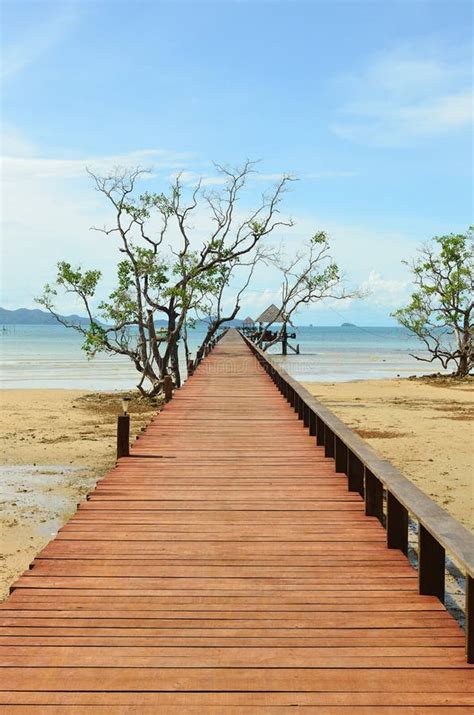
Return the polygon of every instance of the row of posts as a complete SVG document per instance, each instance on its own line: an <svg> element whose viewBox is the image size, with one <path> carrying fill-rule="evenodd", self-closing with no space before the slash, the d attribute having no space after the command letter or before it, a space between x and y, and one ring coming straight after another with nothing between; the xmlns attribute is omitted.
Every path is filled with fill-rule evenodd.
<svg viewBox="0 0 474 715"><path fill-rule="evenodd" d="M130 416L128 412L130 398L124 397L122 400L122 414L118 416L117 423L117 459L121 457L128 457L130 453ZM187 366L188 378L192 376L203 358L209 354L227 331L227 329L210 340L203 349L198 351L196 356L196 360L188 359ZM171 401L173 396L174 384L171 374L166 374L163 379L163 396L165 404Z"/></svg>
<svg viewBox="0 0 474 715"><path fill-rule="evenodd" d="M298 393L248 341L247 342L259 362L269 374L279 390L296 412L311 436L316 436L316 445L324 447L325 456L335 460L335 472L347 474L349 491L357 491L365 500L365 515L374 516L386 527L388 548L400 549L403 555L408 556L408 538L409 516L408 511L388 489L386 489L387 509L386 518L384 512L384 485L352 451L308 405ZM420 594L436 596L441 602L445 603L445 550L435 537L419 522L418 574ZM468 663L474 663L474 578L467 572L465 578L465 626L466 658Z"/></svg>

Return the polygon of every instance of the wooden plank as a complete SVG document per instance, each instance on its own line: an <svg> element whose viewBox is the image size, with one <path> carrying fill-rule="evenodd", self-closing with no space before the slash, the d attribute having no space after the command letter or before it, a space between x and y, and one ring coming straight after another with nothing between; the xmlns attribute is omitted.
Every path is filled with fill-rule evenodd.
<svg viewBox="0 0 474 715"><path fill-rule="evenodd" d="M226 668L230 667L263 668L271 667L286 668L298 667L319 668L373 668L379 665L382 658L385 662L385 669L407 667L411 669L426 668L450 668L463 667L465 663L463 646L430 648L423 647L407 649L403 647L356 647L340 647L336 649L298 647L294 648L250 647L174 647L152 646L140 647L132 646L124 647L109 645L104 647L88 646L24 646L12 646L0 646L1 666L53 667L64 666L81 668L99 664L104 669L117 667L132 668L180 667L185 668Z"/></svg>
<svg viewBox="0 0 474 715"><path fill-rule="evenodd" d="M418 594L418 577L401 552L386 547L380 489L369 490L369 510L374 516L365 516L358 455L344 452L337 431L323 449L320 424L306 411L302 421L258 365L239 336L229 331L131 449L98 484L96 490L14 586L13 594L0 608L0 707L12 712L95 712L226 713L293 712L296 704L311 712L401 713L468 712L474 703L473 669L466 664L462 632L436 596ZM389 545L404 550L405 512L389 509ZM334 436L338 464L334 465ZM349 472L349 480L335 468Z"/></svg>
<svg viewBox="0 0 474 715"><path fill-rule="evenodd" d="M219 715L224 712L228 715L239 715L243 713L291 713L296 706L304 708L304 713L321 713L325 715L340 715L347 712L347 705L351 706L351 711L362 715L369 714L400 715L401 706L411 706L409 712L415 715L430 715L434 713L453 713L459 715L471 714L472 697L460 694L459 699L463 704L450 705L453 701L449 694L441 693L428 694L421 698L416 694L406 695L402 693L387 694L384 700L380 694L362 693L343 694L339 693L237 693L113 693L50 693L46 705L44 692L22 693L8 692L3 695L3 703L11 706L10 712L17 713L39 712L83 715L87 705L87 713L136 713L139 706L139 712L153 715L157 712L178 715L201 715L205 706L207 714ZM410 705L419 699L425 704Z"/></svg>
<svg viewBox="0 0 474 715"><path fill-rule="evenodd" d="M27 669L20 667L5 667L2 671L2 688L10 690L32 690L53 691L68 690L157 692L161 690L174 691L208 691L211 687L214 692L242 691L291 692L300 690L323 692L398 692L402 690L408 693L436 692L442 682L443 691L474 693L474 680L471 669L467 666L455 668L421 668L416 670L416 677L409 678L406 668L280 668L154 668L80 667L31 667Z"/></svg>

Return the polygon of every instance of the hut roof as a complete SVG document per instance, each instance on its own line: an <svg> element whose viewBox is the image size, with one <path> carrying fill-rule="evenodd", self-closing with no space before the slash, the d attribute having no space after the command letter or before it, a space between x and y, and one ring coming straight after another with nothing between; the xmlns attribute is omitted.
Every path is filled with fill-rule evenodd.
<svg viewBox="0 0 474 715"><path fill-rule="evenodd" d="M280 310L272 303L256 320L256 322L263 323L283 322L283 316Z"/></svg>
<svg viewBox="0 0 474 715"><path fill-rule="evenodd" d="M243 320L243 324L246 325L254 325L254 322L252 318L248 316Z"/></svg>

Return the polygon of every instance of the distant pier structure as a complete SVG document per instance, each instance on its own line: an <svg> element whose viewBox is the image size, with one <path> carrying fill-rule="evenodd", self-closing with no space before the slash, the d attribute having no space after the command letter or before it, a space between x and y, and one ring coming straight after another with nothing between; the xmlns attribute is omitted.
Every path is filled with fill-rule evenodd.
<svg viewBox="0 0 474 715"><path fill-rule="evenodd" d="M244 335L250 336L255 330L255 321L250 317L248 316L243 320L241 330Z"/></svg>
<svg viewBox="0 0 474 715"><path fill-rule="evenodd" d="M250 316L244 319L241 330L247 336L255 342L260 342L265 344L274 343L281 343L282 349L282 355L287 355L289 350L299 355L299 343L295 347L289 343L289 339L296 339L296 332L288 332L288 324L282 311L273 304L270 304L254 321ZM274 329L273 326L280 326Z"/></svg>

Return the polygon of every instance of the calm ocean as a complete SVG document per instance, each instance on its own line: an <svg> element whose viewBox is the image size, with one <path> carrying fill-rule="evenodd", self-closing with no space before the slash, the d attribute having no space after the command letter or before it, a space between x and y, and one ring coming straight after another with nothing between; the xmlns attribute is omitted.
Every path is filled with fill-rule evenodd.
<svg viewBox="0 0 474 715"><path fill-rule="evenodd" d="M127 359L119 357L98 356L92 360L87 359L81 349L81 338L72 331L59 326L9 326L0 331L0 357L1 387L6 388L34 388L49 387L92 390L130 389L136 385L138 375ZM435 372L434 366L417 361L408 354L421 346L400 327L361 328L357 327L303 327L298 329L296 341L300 344L301 354L278 358L288 372L301 381L341 381L392 377ZM202 331L197 328L190 342L194 351L199 343Z"/></svg>

